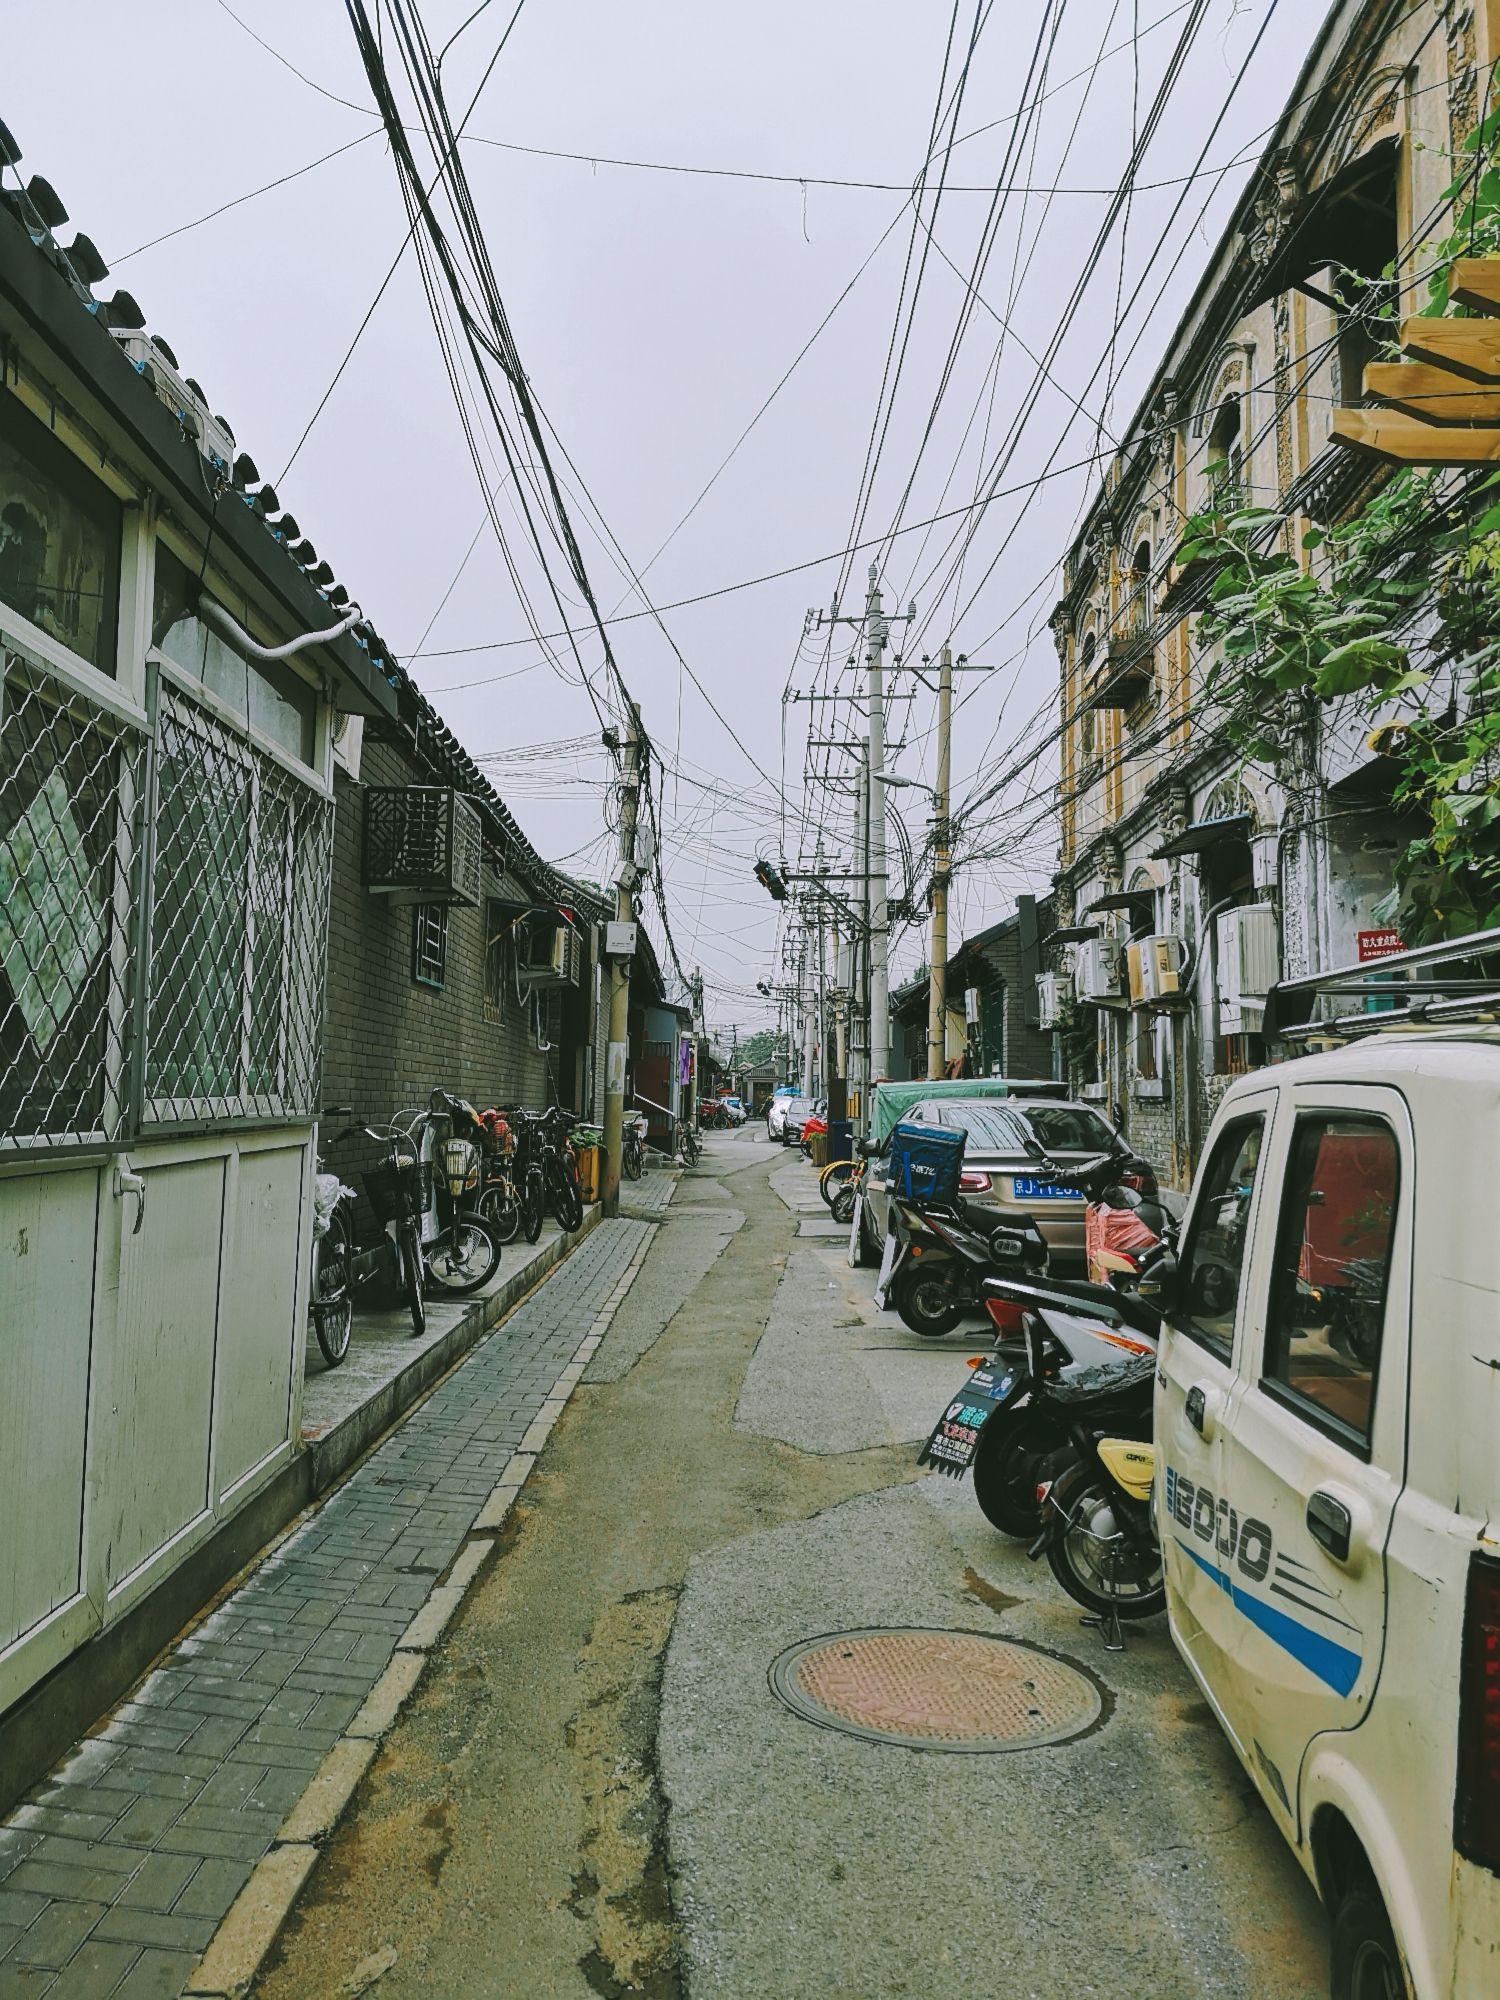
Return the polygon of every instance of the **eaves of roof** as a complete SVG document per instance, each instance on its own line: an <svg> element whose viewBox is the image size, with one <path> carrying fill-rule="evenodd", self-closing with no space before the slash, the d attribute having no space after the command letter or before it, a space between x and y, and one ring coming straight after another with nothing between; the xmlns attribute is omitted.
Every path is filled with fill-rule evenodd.
<svg viewBox="0 0 1500 2000"><path fill-rule="evenodd" d="M65 371L67 392L131 471L162 494L177 515L207 538L211 532L219 559L229 556L249 576L263 600L262 613L279 616L296 633L315 631L337 621L326 599L309 581L283 544L235 490L213 504L204 462L196 446L105 327L14 215L0 208L0 309L15 315L49 371ZM395 713L395 689L355 638L346 634L319 649L340 678L339 705L369 716Z"/></svg>

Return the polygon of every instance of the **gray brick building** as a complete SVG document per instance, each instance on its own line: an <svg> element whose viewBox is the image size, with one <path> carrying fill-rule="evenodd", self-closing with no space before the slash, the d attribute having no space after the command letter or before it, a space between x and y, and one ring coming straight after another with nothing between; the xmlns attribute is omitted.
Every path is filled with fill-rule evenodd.
<svg viewBox="0 0 1500 2000"><path fill-rule="evenodd" d="M602 895L548 865L527 840L500 796L406 675L401 675L398 716L367 732L337 770L322 1098L376 1120L424 1103L438 1085L483 1106L518 1102L535 1108L555 1103L594 1116L600 1078L596 1036L600 974L597 927L607 910Z"/></svg>
<svg viewBox="0 0 1500 2000"><path fill-rule="evenodd" d="M1021 909L962 942L949 956L947 978L948 1019L946 1053L949 1075L1050 1078L1054 1073L1053 1034L1039 1028L1035 979L1042 966L1039 941L1051 927L1050 905L1023 899ZM925 971L892 994L892 1070L896 1077L920 1078L926 1074L929 978Z"/></svg>

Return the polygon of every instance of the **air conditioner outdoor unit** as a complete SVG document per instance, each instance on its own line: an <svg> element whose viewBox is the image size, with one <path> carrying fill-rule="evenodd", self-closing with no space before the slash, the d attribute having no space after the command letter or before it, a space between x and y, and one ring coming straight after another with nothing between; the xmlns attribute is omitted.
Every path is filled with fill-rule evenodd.
<svg viewBox="0 0 1500 2000"><path fill-rule="evenodd" d="M229 474L235 458L235 442L226 424L213 414L169 359L160 342L144 331L114 328L111 333L138 372L150 383L160 401L195 435L199 451Z"/></svg>
<svg viewBox="0 0 1500 2000"><path fill-rule="evenodd" d="M1070 989L1070 983L1065 976L1057 973L1036 974L1036 984L1038 1004L1038 1026L1043 1030L1056 1029L1059 1025L1064 1000Z"/></svg>
<svg viewBox="0 0 1500 2000"><path fill-rule="evenodd" d="M1078 948L1075 976L1078 998L1097 1003L1119 1000L1122 995L1122 951L1120 943L1113 938L1099 937L1084 942Z"/></svg>
<svg viewBox="0 0 1500 2000"><path fill-rule="evenodd" d="M1258 903L1227 911L1217 919L1218 991L1220 1032L1226 1036L1260 1032L1263 1021L1266 996L1280 975L1280 944L1276 912L1270 904Z"/></svg>
<svg viewBox="0 0 1500 2000"><path fill-rule="evenodd" d="M578 985L580 979L582 953L580 932L568 922L561 922L550 931L534 924L521 926L519 941L520 957L519 974L522 982L534 986Z"/></svg>
<svg viewBox="0 0 1500 2000"><path fill-rule="evenodd" d="M1159 934L1132 941L1127 950L1127 959L1130 1001L1133 1006L1146 1005L1180 998L1181 992L1181 975L1185 954L1182 940L1175 935Z"/></svg>

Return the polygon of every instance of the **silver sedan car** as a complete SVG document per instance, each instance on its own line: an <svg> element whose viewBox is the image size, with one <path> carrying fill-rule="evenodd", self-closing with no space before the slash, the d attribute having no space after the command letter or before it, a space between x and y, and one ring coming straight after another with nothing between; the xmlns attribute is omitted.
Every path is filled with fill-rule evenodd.
<svg viewBox="0 0 1500 2000"><path fill-rule="evenodd" d="M1060 1275L1082 1274L1086 1266L1083 1196L1066 1182L1068 1162L1093 1158L1117 1143L1117 1132L1093 1106L1066 1100L1027 1100L1023 1102L947 1099L926 1101L913 1108L903 1121L930 1124L968 1133L960 1192L965 1201L1031 1215L1047 1242L1053 1269ZM871 1159L866 1177L863 1220L868 1252L877 1255L886 1230L889 1205L889 1137L881 1154ZM1055 1178L1041 1171L1027 1140L1039 1144L1059 1168ZM1143 1193L1156 1194L1154 1174L1142 1167Z"/></svg>

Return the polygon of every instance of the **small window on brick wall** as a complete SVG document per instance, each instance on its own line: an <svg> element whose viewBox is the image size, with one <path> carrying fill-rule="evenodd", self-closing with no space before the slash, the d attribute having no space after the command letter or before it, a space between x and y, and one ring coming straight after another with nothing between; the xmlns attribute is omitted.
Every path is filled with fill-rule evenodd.
<svg viewBox="0 0 1500 2000"><path fill-rule="evenodd" d="M447 905L423 904L413 907L412 940L412 977L414 982L441 989L445 982L448 923Z"/></svg>

